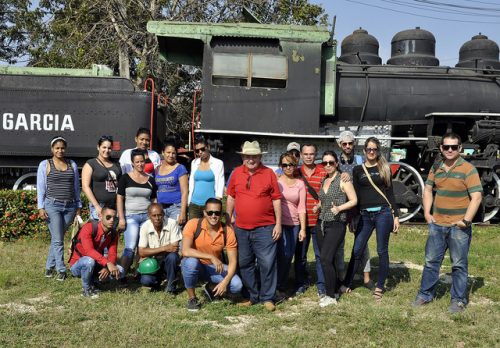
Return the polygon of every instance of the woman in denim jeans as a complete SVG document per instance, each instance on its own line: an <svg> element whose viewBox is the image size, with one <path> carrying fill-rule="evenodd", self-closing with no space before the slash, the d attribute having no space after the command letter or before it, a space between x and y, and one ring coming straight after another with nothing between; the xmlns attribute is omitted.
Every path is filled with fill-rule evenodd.
<svg viewBox="0 0 500 348"><path fill-rule="evenodd" d="M82 169L82 189L89 201L90 218L94 220L100 220L101 210L104 206L116 208L116 194L118 187L118 182L121 175L121 167L111 159L112 145L113 140L111 136L104 136L99 139L97 144L98 156L86 162Z"/></svg>
<svg viewBox="0 0 500 348"><path fill-rule="evenodd" d="M170 218L176 220L180 226L186 222L187 214L188 184L188 177L186 168L181 164L177 163L177 151L174 142L165 142L162 149L163 159L162 164L155 169L154 175L156 184L158 188L157 197L158 203L162 204L166 218Z"/></svg>
<svg viewBox="0 0 500 348"><path fill-rule="evenodd" d="M286 295L289 271L295 251L297 239L302 242L306 237L306 188L304 182L296 177L297 158L290 152L286 152L280 156L279 166L284 174L279 177L278 182L279 187L282 194L281 202L282 214L282 235L277 244L277 260L278 268L276 302L284 300L287 296Z"/></svg>
<svg viewBox="0 0 500 348"><path fill-rule="evenodd" d="M380 142L376 137L370 137L365 142L364 150L365 158L365 164L354 167L353 172L353 183L357 194L359 207L361 214L361 220L357 229L352 253L347 272L341 292L346 293L351 291L352 280L361 260L363 252L374 229L376 230L377 248L379 259L379 268L377 284L373 292L374 299L380 303L385 287L385 281L388 275L389 267L389 259L388 248L390 233L399 230L399 216L393 191L391 171L386 159L382 156ZM384 197L375 189L366 175L365 169L374 183L384 195ZM394 210L394 219L392 212Z"/></svg>
<svg viewBox="0 0 500 348"><path fill-rule="evenodd" d="M52 153L52 158L42 161L38 167L37 176L37 201L40 217L47 221L51 237L51 241L48 255L46 263L45 277L52 278L57 271L56 280L60 281L64 281L66 277L66 267L64 263L64 234L75 218L75 216L79 216L82 205L80 199L80 192L78 168L75 162L65 158L67 142L62 136L57 136L52 139L50 144Z"/></svg>
<svg viewBox="0 0 500 348"><path fill-rule="evenodd" d="M119 229L124 231L124 249L121 260L121 265L124 269L126 273L133 261L139 237L139 231L140 227L148 218L147 210L151 202L156 202L156 195L157 189L154 178L145 173L144 169L145 165L145 150L135 149L131 151L132 171L122 176L118 184L117 207L119 219Z"/></svg>

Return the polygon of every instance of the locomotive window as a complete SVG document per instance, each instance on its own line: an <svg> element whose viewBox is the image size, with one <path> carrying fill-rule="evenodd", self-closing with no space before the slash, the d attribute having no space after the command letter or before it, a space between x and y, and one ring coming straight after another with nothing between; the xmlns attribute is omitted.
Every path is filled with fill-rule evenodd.
<svg viewBox="0 0 500 348"><path fill-rule="evenodd" d="M219 85L241 87L286 88L286 84L288 69L287 58L283 56L264 54L241 54L213 53L213 61L212 84Z"/></svg>

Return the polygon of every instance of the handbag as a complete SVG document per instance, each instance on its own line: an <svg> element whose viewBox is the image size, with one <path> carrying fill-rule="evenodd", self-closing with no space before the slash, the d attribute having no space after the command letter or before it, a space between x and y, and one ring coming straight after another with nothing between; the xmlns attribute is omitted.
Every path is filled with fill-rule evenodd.
<svg viewBox="0 0 500 348"><path fill-rule="evenodd" d="M365 164L362 164L362 167L369 181L374 188L385 200L389 206L391 210L391 213L394 221L395 216L394 214L394 210L391 204L385 195L374 183L369 173L368 172L366 167Z"/></svg>

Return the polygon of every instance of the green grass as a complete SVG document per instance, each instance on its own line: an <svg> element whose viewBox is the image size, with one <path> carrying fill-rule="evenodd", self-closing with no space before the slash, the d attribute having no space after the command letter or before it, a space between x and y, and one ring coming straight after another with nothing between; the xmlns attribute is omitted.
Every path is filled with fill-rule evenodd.
<svg viewBox="0 0 500 348"><path fill-rule="evenodd" d="M71 277L63 283L42 277L49 240L45 237L33 238L0 244L0 347L49 346L110 347L140 346L222 347L226 346L251 347L279 346L336 347L364 346L371 347L500 347L500 292L499 283L500 227L475 227L470 254L470 305L464 313L452 316L446 311L450 301L448 284L440 283L438 299L423 308L413 309L410 305L418 289L421 273L418 267L423 264L426 227L404 226L398 235L391 237L390 254L393 265L399 263L399 268L391 268L388 283L389 290L384 296L382 304L375 304L368 290L358 287L351 295L343 297L335 307L319 309L315 286L310 288L305 295L280 305L275 313L268 313L259 305L246 309L239 308L226 301L202 305L202 310L195 314L187 312L185 291L174 298L159 293L144 293L140 291L112 290L102 293L99 299L91 300L80 297L81 281ZM370 242L373 265L377 264L373 237ZM443 274L451 269L448 255L441 270ZM352 235L349 233L346 245L346 258L352 245ZM375 266L371 278L377 274Z"/></svg>

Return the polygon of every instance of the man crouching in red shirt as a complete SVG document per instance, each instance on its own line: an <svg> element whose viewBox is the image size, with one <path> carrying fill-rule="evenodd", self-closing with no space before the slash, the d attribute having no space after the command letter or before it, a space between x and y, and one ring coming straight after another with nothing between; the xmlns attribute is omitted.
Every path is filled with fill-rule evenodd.
<svg viewBox="0 0 500 348"><path fill-rule="evenodd" d="M276 242L281 236L281 195L276 176L272 170L262 165L261 158L263 153L257 141L250 142L246 140L240 153L244 164L236 168L231 175L230 181L227 190L227 213L232 216L234 211L236 216L235 225L235 230L238 246L238 261L241 277L244 285L249 294L249 299L240 304L245 306L261 302L268 311L275 311L273 300L276 291L277 281L277 265L276 261L277 247ZM260 272L260 289L257 280L257 272ZM256 260L260 267L256 268Z"/></svg>
<svg viewBox="0 0 500 348"><path fill-rule="evenodd" d="M101 212L102 216L102 221L98 222L87 222L80 230L77 237L77 241L69 261L71 267L70 270L74 277L81 277L83 289L82 296L92 298L97 298L98 294L93 285L93 277L96 267L100 268L98 273L100 281L104 280L111 276L117 279L124 277L124 270L121 266L116 264L117 256L118 233L116 232L115 223L117 221L116 210L109 207L104 207ZM105 248L109 248L107 258L103 255Z"/></svg>

